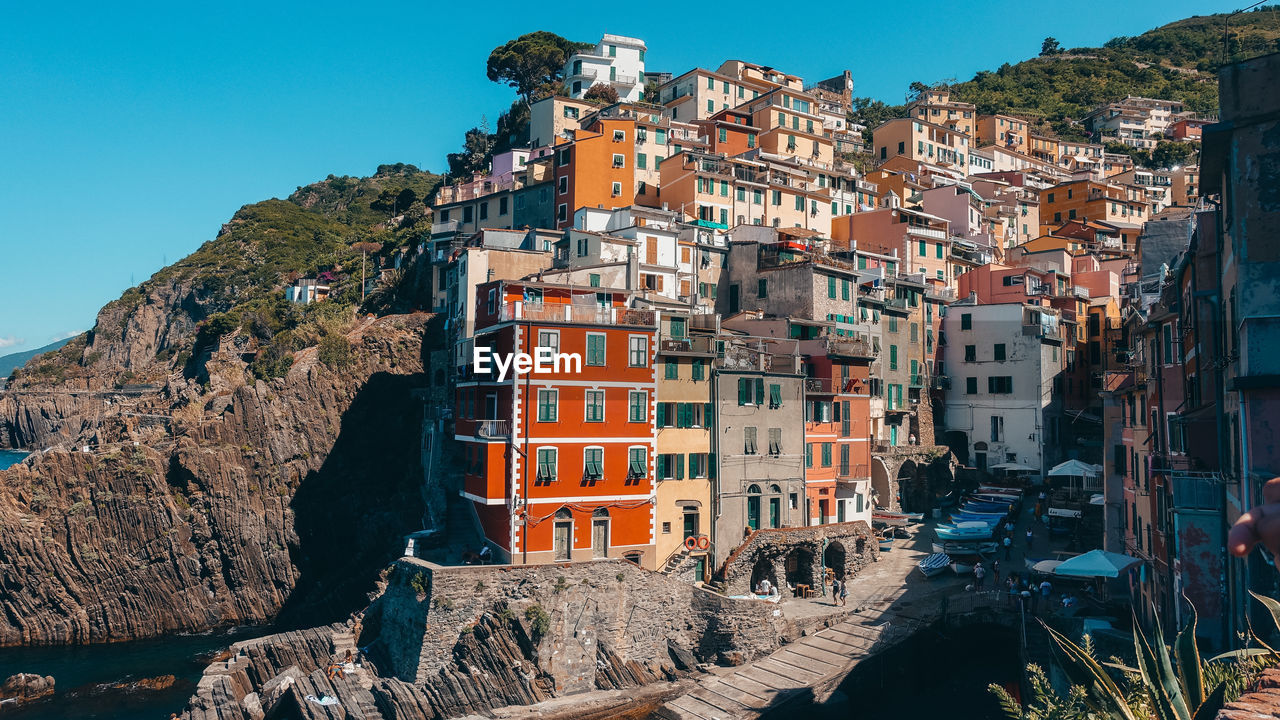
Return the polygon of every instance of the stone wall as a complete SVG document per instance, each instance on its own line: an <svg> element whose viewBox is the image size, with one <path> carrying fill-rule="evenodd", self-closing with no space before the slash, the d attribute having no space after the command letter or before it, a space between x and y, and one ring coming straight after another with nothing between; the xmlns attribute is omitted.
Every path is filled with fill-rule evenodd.
<svg viewBox="0 0 1280 720"><path fill-rule="evenodd" d="M397 561L387 589L368 614L377 617L377 643L383 656L380 666L385 674L408 682L429 683L457 660L457 640L473 633L486 615L506 618L529 641L528 668L549 677L557 694L568 694L608 686L601 677L600 655L614 656L638 677L662 678L678 664L672 652L690 651L701 661L744 659L777 648L780 638L791 634L782 618L772 615L773 606L755 602L733 601L659 573L644 570L625 560L610 560L535 566L476 566L444 567L413 558ZM534 618L545 616L546 626L541 630Z"/></svg>
<svg viewBox="0 0 1280 720"><path fill-rule="evenodd" d="M798 563L797 572L811 581L804 584L818 585L824 569L824 557L831 548L830 558L837 575L849 580L854 579L869 564L878 560L879 548L873 533L865 520L800 528L761 529L753 532L743 544L730 555L721 571L726 587L726 594L731 596L748 594L761 574L783 590L784 601L788 596L786 592L788 556L795 554Z"/></svg>

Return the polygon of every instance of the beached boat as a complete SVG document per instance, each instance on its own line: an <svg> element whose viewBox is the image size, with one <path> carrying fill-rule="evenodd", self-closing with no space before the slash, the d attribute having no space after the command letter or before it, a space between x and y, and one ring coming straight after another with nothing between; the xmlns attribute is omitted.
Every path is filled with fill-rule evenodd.
<svg viewBox="0 0 1280 720"><path fill-rule="evenodd" d="M998 548L997 543L987 540L976 540L972 541L944 541L932 543L932 552L937 553L945 553L951 555L985 555L995 553Z"/></svg>
<svg viewBox="0 0 1280 720"><path fill-rule="evenodd" d="M893 519L900 519L912 522L917 522L923 520L925 514L921 513L912 513L898 512L883 510L877 510L872 513L872 519L882 519L886 520Z"/></svg>
<svg viewBox="0 0 1280 720"><path fill-rule="evenodd" d="M940 526L935 529L935 533L939 539L946 540L978 540L989 539L992 535L992 529L988 527L974 528L968 527L964 528L960 528Z"/></svg>
<svg viewBox="0 0 1280 720"><path fill-rule="evenodd" d="M1001 517L972 514L962 511L952 512L950 516L953 523L957 524L963 522L977 522L992 526L1003 523L1003 518Z"/></svg>
<svg viewBox="0 0 1280 720"><path fill-rule="evenodd" d="M978 493L991 493L1021 497L1024 493L1023 489L984 484L979 486Z"/></svg>
<svg viewBox="0 0 1280 720"><path fill-rule="evenodd" d="M974 562L969 560L953 560L950 565L951 569L958 575L972 574L974 567Z"/></svg>
<svg viewBox="0 0 1280 720"><path fill-rule="evenodd" d="M933 577L945 571L948 567L951 561L948 555L940 552L936 552L924 558L917 565L921 573L927 577Z"/></svg>
<svg viewBox="0 0 1280 720"><path fill-rule="evenodd" d="M888 538L880 538L878 541L880 553L892 551L893 545L892 539Z"/></svg>

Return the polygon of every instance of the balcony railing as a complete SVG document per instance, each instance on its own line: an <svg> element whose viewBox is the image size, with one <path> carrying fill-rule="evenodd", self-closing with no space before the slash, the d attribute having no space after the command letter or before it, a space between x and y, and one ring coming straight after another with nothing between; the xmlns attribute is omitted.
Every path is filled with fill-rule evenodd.
<svg viewBox="0 0 1280 720"><path fill-rule="evenodd" d="M655 311L581 304L548 304L517 301L513 303L504 303L499 314L499 321L525 321L638 326L653 326L655 322Z"/></svg>
<svg viewBox="0 0 1280 720"><path fill-rule="evenodd" d="M941 240L945 238L945 233L942 229L938 229L921 226L909 225L907 229L908 234L912 234Z"/></svg>
<svg viewBox="0 0 1280 720"><path fill-rule="evenodd" d="M492 439L506 438L510 436L510 422L507 420L491 419L475 420L475 434L477 438Z"/></svg>
<svg viewBox="0 0 1280 720"><path fill-rule="evenodd" d="M1022 335L1026 336L1039 337L1052 340L1062 340L1061 329L1056 327L1052 328L1047 328L1041 324L1022 325Z"/></svg>
<svg viewBox="0 0 1280 720"><path fill-rule="evenodd" d="M876 353L870 343L866 339L852 337L826 336L825 344L829 355L844 357L874 358Z"/></svg>
<svg viewBox="0 0 1280 720"><path fill-rule="evenodd" d="M933 389L944 390L950 389L951 385L951 380L949 376L945 375L934 375L932 379L931 385Z"/></svg>
<svg viewBox="0 0 1280 720"><path fill-rule="evenodd" d="M659 352L682 353L713 354L712 338L703 336L698 337L668 338L661 339L659 343Z"/></svg>
<svg viewBox="0 0 1280 720"><path fill-rule="evenodd" d="M832 394L832 382L831 378L805 378L805 389L806 393L815 394Z"/></svg>

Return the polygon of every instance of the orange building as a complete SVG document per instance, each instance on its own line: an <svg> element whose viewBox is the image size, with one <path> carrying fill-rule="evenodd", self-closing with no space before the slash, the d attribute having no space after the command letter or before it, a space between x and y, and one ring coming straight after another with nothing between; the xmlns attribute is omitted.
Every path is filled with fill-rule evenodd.
<svg viewBox="0 0 1280 720"><path fill-rule="evenodd" d="M575 211L583 207L614 209L631 206L635 203L635 142L636 124L633 119L597 116L591 125L572 132L572 139L560 138L555 147L554 177L555 219L557 229L571 228Z"/></svg>
<svg viewBox="0 0 1280 720"><path fill-rule="evenodd" d="M850 336L825 335L817 341L821 345L805 358L808 376L805 380L805 431L806 453L805 487L810 525L869 519L871 490L870 485L871 437L869 374L874 355L868 341Z"/></svg>
<svg viewBox="0 0 1280 720"><path fill-rule="evenodd" d="M463 444L464 480L463 496L472 501L487 540L513 563L524 564L621 556L651 565L655 542L653 531L655 434L654 430L656 311L627 309L625 290L499 280L477 286L475 346L501 359L520 352L533 356L539 346L561 354L544 368L550 372L507 373L478 371L457 385L456 439Z"/></svg>
<svg viewBox="0 0 1280 720"><path fill-rule="evenodd" d="M1102 222L1118 228L1126 248L1136 247L1136 241L1143 224L1148 218L1145 201L1132 199L1126 189L1120 186L1088 180L1076 180L1051 187L1040 191L1040 234L1049 235L1053 228L1071 220Z"/></svg>
<svg viewBox="0 0 1280 720"><path fill-rule="evenodd" d="M693 123L701 129L701 134L708 138L710 152L721 153L728 157L734 157L756 148L760 129L752 124L752 117L750 113L739 110L728 109L717 112L709 118Z"/></svg>

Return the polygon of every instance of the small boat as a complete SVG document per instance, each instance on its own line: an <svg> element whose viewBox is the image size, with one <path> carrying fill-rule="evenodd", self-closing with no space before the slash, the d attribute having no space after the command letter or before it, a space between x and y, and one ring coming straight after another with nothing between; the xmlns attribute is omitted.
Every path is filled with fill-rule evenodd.
<svg viewBox="0 0 1280 720"><path fill-rule="evenodd" d="M881 519L885 520L894 519L901 519L914 522L922 521L924 517L924 513L914 513L896 512L884 510L877 510L872 513L873 519Z"/></svg>
<svg viewBox="0 0 1280 720"><path fill-rule="evenodd" d="M1007 516L1008 512L979 510L975 509L962 508L953 512L961 512L966 514L1001 519Z"/></svg>
<svg viewBox="0 0 1280 720"><path fill-rule="evenodd" d="M879 548L880 552L888 552L892 550L893 546L892 539L882 538L879 541Z"/></svg>
<svg viewBox="0 0 1280 720"><path fill-rule="evenodd" d="M924 558L917 565L921 573L926 577L933 577L945 571L951 562L949 556L941 552L936 552Z"/></svg>
<svg viewBox="0 0 1280 720"><path fill-rule="evenodd" d="M957 524L961 522L973 522L982 523L991 526L1001 524L1004 518L986 515L972 514L962 511L952 512L950 516L953 523Z"/></svg>
<svg viewBox="0 0 1280 720"><path fill-rule="evenodd" d="M937 553L945 553L949 555L986 555L995 553L998 548L997 544L988 540L978 540L974 541L944 541L932 543L932 552Z"/></svg>
<svg viewBox="0 0 1280 720"><path fill-rule="evenodd" d="M872 515L872 523L878 526L905 527L909 522L907 519L898 517L886 517L878 515Z"/></svg>
<svg viewBox="0 0 1280 720"><path fill-rule="evenodd" d="M1020 488L1006 487L1004 486L983 484L979 486L978 493L990 493L1022 497L1024 490Z"/></svg>
<svg viewBox="0 0 1280 720"><path fill-rule="evenodd" d="M974 562L967 560L963 561L959 560L954 560L950 565L951 569L958 575L972 574L974 567Z"/></svg>
<svg viewBox="0 0 1280 720"><path fill-rule="evenodd" d="M939 527L935 529L935 533L939 539L946 540L981 540L990 539L993 531L989 528L957 528Z"/></svg>
<svg viewBox="0 0 1280 720"><path fill-rule="evenodd" d="M961 509L974 512L987 513L998 513L1002 515L1008 514L1011 508L1011 504L983 502L970 500L961 505Z"/></svg>

